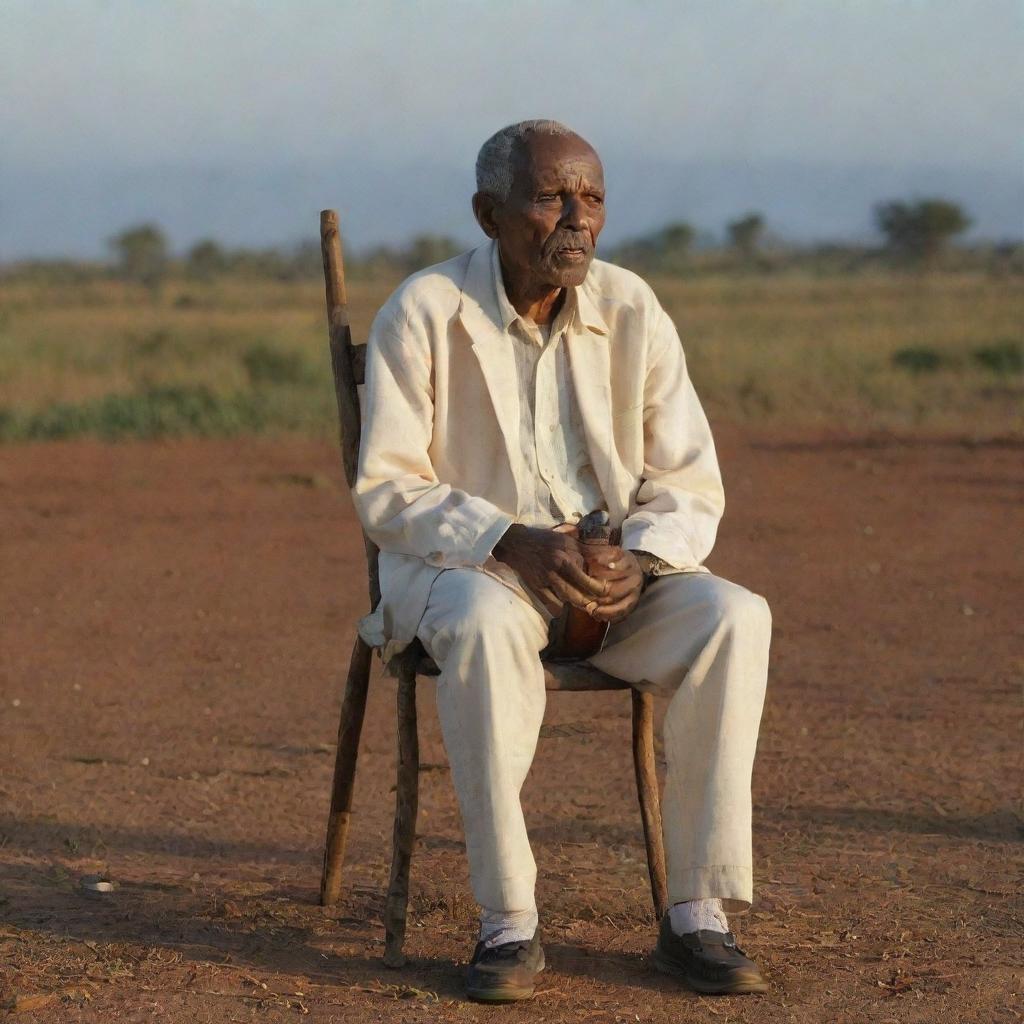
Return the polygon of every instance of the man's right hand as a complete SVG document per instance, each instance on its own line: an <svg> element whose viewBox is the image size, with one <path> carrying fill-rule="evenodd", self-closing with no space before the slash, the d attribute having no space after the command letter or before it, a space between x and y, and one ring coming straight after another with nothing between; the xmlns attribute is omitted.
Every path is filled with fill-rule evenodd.
<svg viewBox="0 0 1024 1024"><path fill-rule="evenodd" d="M583 549L575 535L575 530L570 532L512 524L492 550L493 556L515 570L532 592L536 594L551 614L558 615L565 603L585 610L606 594L609 585L604 581L593 578L586 573Z"/></svg>

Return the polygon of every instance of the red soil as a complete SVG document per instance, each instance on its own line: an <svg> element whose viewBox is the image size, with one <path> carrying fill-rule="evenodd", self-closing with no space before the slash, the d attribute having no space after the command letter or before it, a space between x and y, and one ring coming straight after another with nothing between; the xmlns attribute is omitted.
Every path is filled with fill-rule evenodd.
<svg viewBox="0 0 1024 1024"><path fill-rule="evenodd" d="M783 1021L1010 1021L1024 1016L1021 785L1022 751L1024 464L1020 447L933 442L783 441L724 432L719 444L730 504L711 568L768 596L776 619L773 666L755 779L757 905L735 928L774 986L766 998L711 999L684 992L644 963L654 936L630 762L628 700L620 694L554 696L525 801L541 875L539 895L549 968L531 1005L488 1009L461 1001L461 969L472 947L473 917L459 824L428 683L421 688L422 790L406 970L383 968L380 914L389 856L394 762L392 682L375 675L363 741L344 902L326 915L316 902L340 691L355 619L366 603L361 543L331 446L295 440L103 445L87 442L0 449L0 532L3 606L0 671L0 1002L23 1020L200 1022L312 1020ZM121 887L107 898L81 895L79 876L107 870Z"/></svg>

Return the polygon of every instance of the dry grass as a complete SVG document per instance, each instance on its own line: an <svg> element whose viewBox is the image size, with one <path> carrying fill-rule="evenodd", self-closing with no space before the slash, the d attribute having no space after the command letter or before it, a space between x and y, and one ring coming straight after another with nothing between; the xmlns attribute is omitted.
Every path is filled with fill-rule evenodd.
<svg viewBox="0 0 1024 1024"><path fill-rule="evenodd" d="M959 274L821 277L802 275L707 277L652 282L680 329L698 389L713 417L857 430L922 429L986 435L1024 432L1024 375L1019 370L1024 284L1019 277ZM175 282L157 301L114 281L64 287L31 284L0 285L0 438L57 437L91 432L109 436L285 430L316 434L333 430L334 415L320 287L316 284L233 280L205 286ZM349 288L355 335L360 340L393 284L357 282ZM191 412L149 410L168 391L184 401ZM1009 361L986 362L977 353L994 348L1010 354ZM925 355L901 362L897 354L908 349Z"/></svg>

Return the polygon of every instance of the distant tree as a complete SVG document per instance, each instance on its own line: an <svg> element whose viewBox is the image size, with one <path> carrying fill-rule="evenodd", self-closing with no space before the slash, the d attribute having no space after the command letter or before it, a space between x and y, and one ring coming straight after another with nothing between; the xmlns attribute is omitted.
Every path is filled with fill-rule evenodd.
<svg viewBox="0 0 1024 1024"><path fill-rule="evenodd" d="M290 267L291 276L296 279L309 280L319 279L323 273L323 262L321 246L319 241L311 239L297 244L291 252Z"/></svg>
<svg viewBox="0 0 1024 1024"><path fill-rule="evenodd" d="M366 278L388 280L396 278L408 273L407 260L403 254L388 246L382 245L373 248L358 256L350 255L347 259L347 263L354 276Z"/></svg>
<svg viewBox="0 0 1024 1024"><path fill-rule="evenodd" d="M117 258L119 273L123 279L144 285L152 292L157 292L162 284L168 268L169 256L167 241L161 229L156 224L144 224L129 228L110 239L109 243Z"/></svg>
<svg viewBox="0 0 1024 1024"><path fill-rule="evenodd" d="M752 212L735 221L728 223L727 230L730 243L745 259L752 259L756 254L764 233L765 225L764 218L760 214Z"/></svg>
<svg viewBox="0 0 1024 1024"><path fill-rule="evenodd" d="M323 272L320 242L308 239L290 246L274 247L263 249L239 248L224 254L225 268L229 272L246 277L270 279L285 282L320 279Z"/></svg>
<svg viewBox="0 0 1024 1024"><path fill-rule="evenodd" d="M219 244L211 239L205 239L198 242L190 248L186 256L185 270L188 276L198 281L209 281L226 271L229 266L228 256Z"/></svg>
<svg viewBox="0 0 1024 1024"><path fill-rule="evenodd" d="M231 272L247 277L287 280L291 275L290 259L277 248L259 249L249 249L241 248L231 251L228 257L228 267Z"/></svg>
<svg viewBox="0 0 1024 1024"><path fill-rule="evenodd" d="M655 245L660 257L670 268L681 264L689 257L696 233L694 228L687 222L673 222L661 230L655 237Z"/></svg>
<svg viewBox="0 0 1024 1024"><path fill-rule="evenodd" d="M449 237L429 234L424 234L414 238L409 245L404 255L404 261L409 272L414 272L425 267L448 260L462 252L464 248Z"/></svg>
<svg viewBox="0 0 1024 1024"><path fill-rule="evenodd" d="M696 233L694 228L686 222L674 222L655 232L626 242L611 254L615 261L643 272L673 274L684 272L689 265L691 252Z"/></svg>
<svg viewBox="0 0 1024 1024"><path fill-rule="evenodd" d="M963 232L970 226L971 220L958 204L937 197L910 202L894 200L879 203L873 208L876 225L886 238L887 248L895 255L916 262L931 262L940 254L954 236Z"/></svg>

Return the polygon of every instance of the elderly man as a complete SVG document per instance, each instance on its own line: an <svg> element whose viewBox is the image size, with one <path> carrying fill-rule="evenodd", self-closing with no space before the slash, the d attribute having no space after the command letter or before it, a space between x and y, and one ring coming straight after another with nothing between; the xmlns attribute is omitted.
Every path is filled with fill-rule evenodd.
<svg viewBox="0 0 1024 1024"><path fill-rule="evenodd" d="M603 169L594 149L556 121L529 121L497 132L479 151L473 209L488 243L406 280L378 313L368 343L364 427L354 499L365 529L380 548L381 605L360 629L389 658L418 637L441 670L437 686L438 712L464 825L473 892L480 907L480 934L466 978L469 998L504 1002L529 997L544 962L534 895L536 872L519 797L533 758L546 703L541 658L553 616L569 604L611 624L603 649L590 660L597 668L669 697L664 727L667 770L663 808L670 909L661 923L653 963L703 993L750 993L767 989L758 968L736 947L724 913L746 910L752 899L750 780L766 681L771 616L764 599L705 570L723 508L721 481L708 424L692 387L677 332L648 285L628 271L593 259L605 216ZM598 508L606 510L621 539L598 555L588 554L572 524Z"/></svg>

